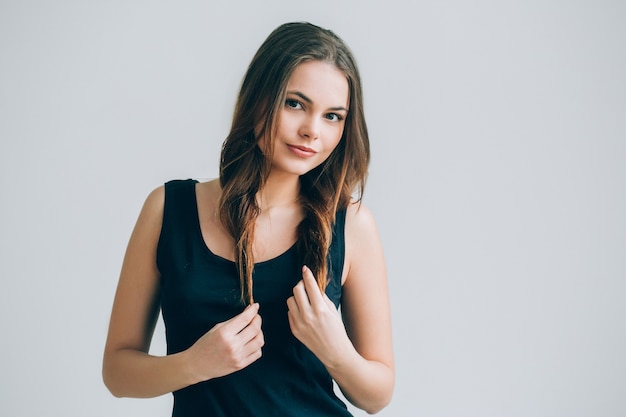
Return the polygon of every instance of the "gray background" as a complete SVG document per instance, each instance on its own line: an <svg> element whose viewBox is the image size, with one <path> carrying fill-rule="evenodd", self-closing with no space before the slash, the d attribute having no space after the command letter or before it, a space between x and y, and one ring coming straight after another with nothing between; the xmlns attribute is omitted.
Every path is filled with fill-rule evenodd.
<svg viewBox="0 0 626 417"><path fill-rule="evenodd" d="M362 68L373 153L370 177L365 199L377 218L388 260L398 378L394 400L381 416L626 416L626 281L626 3L619 1L313 1L309 2L109 1L1 1L0 6L0 333L0 416L168 416L171 396L150 400L114 399L101 383L100 366L109 314L125 245L147 192L171 178L215 178L220 144L227 133L237 88L252 54L273 28L286 21L307 20L333 29L350 44ZM161 327L153 351L164 352Z"/></svg>

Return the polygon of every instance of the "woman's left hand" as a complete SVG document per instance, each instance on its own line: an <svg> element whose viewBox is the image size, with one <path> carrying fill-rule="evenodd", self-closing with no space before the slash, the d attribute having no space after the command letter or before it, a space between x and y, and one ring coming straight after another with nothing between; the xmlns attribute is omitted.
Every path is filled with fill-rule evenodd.
<svg viewBox="0 0 626 417"><path fill-rule="evenodd" d="M332 366L341 361L341 356L349 350L352 346L345 329L340 313L326 294L321 292L311 270L305 265L302 269L303 279L293 288L293 295L287 300L288 310L288 317L291 330L295 337L314 353L326 366Z"/></svg>

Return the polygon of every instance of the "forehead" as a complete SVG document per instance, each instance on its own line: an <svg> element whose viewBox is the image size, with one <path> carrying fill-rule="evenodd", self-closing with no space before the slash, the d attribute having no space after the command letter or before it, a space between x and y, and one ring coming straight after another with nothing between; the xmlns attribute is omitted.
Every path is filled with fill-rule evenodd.
<svg viewBox="0 0 626 417"><path fill-rule="evenodd" d="M348 108L349 100L349 88L347 79L344 73L337 68L334 64L320 61L309 61L300 64L295 68L288 82L287 87L287 92L297 91L305 95L311 99L314 104L324 107L343 107Z"/></svg>

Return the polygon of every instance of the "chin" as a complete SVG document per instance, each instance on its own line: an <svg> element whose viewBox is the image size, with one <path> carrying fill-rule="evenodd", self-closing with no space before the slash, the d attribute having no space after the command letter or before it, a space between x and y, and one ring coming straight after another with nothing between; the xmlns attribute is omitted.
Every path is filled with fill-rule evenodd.
<svg viewBox="0 0 626 417"><path fill-rule="evenodd" d="M292 164L281 166L274 166L273 170L276 173L281 173L281 175L286 175L301 176L307 174L316 168L321 164L312 164L309 163L305 164Z"/></svg>

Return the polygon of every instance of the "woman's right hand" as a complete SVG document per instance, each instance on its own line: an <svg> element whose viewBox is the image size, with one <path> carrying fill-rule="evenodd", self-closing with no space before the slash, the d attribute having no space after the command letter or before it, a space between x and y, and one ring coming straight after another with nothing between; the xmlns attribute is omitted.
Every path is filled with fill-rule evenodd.
<svg viewBox="0 0 626 417"><path fill-rule="evenodd" d="M224 322L218 323L193 344L186 352L192 372L199 382L230 374L246 367L261 357L262 353L261 349L264 344L264 339L261 327L261 318L258 312L260 306L256 303L249 306L240 314Z"/></svg>

